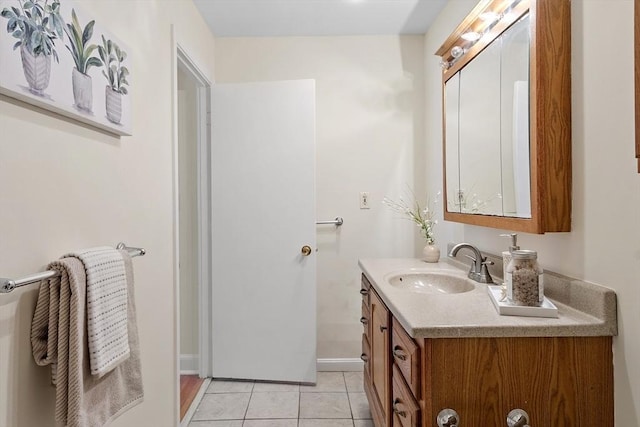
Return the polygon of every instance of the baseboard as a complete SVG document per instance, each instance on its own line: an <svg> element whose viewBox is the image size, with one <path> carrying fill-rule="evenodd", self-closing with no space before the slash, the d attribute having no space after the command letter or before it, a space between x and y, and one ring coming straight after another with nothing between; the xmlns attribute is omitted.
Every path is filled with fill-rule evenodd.
<svg viewBox="0 0 640 427"><path fill-rule="evenodd" d="M180 373L186 375L199 374L199 359L198 355L192 354L180 354Z"/></svg>
<svg viewBox="0 0 640 427"><path fill-rule="evenodd" d="M364 368L363 361L358 358L334 358L330 359L317 359L317 370L320 371L362 371Z"/></svg>

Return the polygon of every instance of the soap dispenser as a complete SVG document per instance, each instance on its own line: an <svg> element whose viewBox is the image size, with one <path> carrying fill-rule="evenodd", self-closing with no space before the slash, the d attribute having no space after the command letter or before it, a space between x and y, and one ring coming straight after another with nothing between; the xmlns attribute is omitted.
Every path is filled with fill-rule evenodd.
<svg viewBox="0 0 640 427"><path fill-rule="evenodd" d="M507 251L502 251L503 263L503 281L506 285L507 281L507 272L506 272L508 264L512 261L512 252L521 248L517 244L517 233L511 233L509 234L500 234L500 237L507 237L511 238L511 244Z"/></svg>

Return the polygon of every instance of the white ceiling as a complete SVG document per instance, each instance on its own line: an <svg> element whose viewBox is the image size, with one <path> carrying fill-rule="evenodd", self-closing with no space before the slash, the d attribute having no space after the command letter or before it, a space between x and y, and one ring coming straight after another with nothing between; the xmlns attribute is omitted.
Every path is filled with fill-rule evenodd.
<svg viewBox="0 0 640 427"><path fill-rule="evenodd" d="M424 34L448 0L193 0L216 37L298 36L352 35Z"/></svg>

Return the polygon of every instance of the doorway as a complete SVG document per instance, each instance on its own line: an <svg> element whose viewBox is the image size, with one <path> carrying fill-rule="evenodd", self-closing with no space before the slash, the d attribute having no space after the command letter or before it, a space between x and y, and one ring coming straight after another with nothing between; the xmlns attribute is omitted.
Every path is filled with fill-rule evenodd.
<svg viewBox="0 0 640 427"><path fill-rule="evenodd" d="M209 227L209 183L210 179L209 156L210 125L209 118L211 84L180 46L176 44L176 70L175 100L174 167L175 263L176 274L178 326L177 347L180 399L180 420L187 418L186 413L192 403L203 390L208 382L204 379L210 375L208 331L200 325L208 323L209 308L205 305L209 299L210 279L210 264L208 260L210 248Z"/></svg>

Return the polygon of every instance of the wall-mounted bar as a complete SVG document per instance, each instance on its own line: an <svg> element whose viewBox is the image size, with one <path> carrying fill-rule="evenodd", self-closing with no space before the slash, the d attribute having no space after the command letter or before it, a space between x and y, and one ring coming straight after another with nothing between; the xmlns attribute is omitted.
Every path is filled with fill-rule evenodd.
<svg viewBox="0 0 640 427"><path fill-rule="evenodd" d="M319 225L331 225L340 226L342 225L344 221L342 217L336 217L335 220L325 221L316 221L316 224Z"/></svg>
<svg viewBox="0 0 640 427"><path fill-rule="evenodd" d="M37 273L18 279L14 279L0 278L0 293L8 293L17 287L24 286L33 283L39 282L57 276L58 272L52 270L48 270L43 272ZM127 250L131 257L146 255L145 249L136 247L128 247L123 243L121 242L115 247L120 250Z"/></svg>

